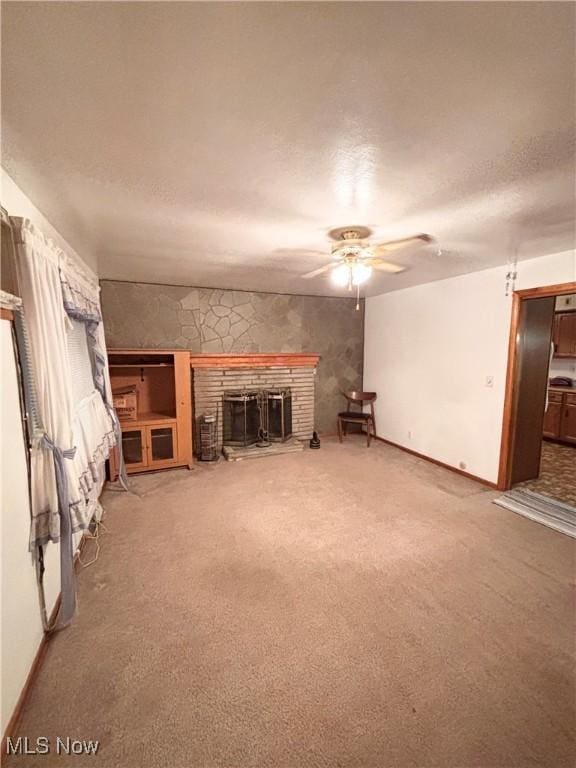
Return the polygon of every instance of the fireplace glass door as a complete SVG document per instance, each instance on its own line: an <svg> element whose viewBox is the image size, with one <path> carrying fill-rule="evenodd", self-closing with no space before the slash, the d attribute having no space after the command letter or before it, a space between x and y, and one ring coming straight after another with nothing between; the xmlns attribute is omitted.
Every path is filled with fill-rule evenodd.
<svg viewBox="0 0 576 768"><path fill-rule="evenodd" d="M234 446L247 446L255 444L258 439L258 434L260 427L260 415L259 398L257 392L230 392L223 395L223 441L225 445Z"/></svg>
<svg viewBox="0 0 576 768"><path fill-rule="evenodd" d="M290 389L280 389L276 390L268 390L263 392L263 407L266 417L265 421L269 439L273 441L286 441L292 434L292 398Z"/></svg>

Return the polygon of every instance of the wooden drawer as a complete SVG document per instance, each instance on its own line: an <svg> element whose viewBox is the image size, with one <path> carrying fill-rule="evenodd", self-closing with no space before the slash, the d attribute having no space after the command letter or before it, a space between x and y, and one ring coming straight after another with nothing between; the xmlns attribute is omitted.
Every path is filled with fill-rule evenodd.
<svg viewBox="0 0 576 768"><path fill-rule="evenodd" d="M576 393L567 393L564 395L566 404L572 404L576 405Z"/></svg>
<svg viewBox="0 0 576 768"><path fill-rule="evenodd" d="M548 394L548 398L549 402L562 402L563 394L555 391L549 391Z"/></svg>

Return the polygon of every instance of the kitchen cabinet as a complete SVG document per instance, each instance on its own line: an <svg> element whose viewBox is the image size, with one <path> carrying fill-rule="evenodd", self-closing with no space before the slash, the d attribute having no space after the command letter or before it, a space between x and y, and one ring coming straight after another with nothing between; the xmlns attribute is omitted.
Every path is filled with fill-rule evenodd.
<svg viewBox="0 0 576 768"><path fill-rule="evenodd" d="M563 410L560 428L560 439L566 442L576 443L576 394L571 394L567 393L564 397Z"/></svg>
<svg viewBox="0 0 576 768"><path fill-rule="evenodd" d="M549 391L549 397L548 408L544 416L543 431L544 437L568 443L576 444L576 392L561 392L557 390L555 391Z"/></svg>
<svg viewBox="0 0 576 768"><path fill-rule="evenodd" d="M554 357L561 358L576 358L576 311L570 311L568 312L557 312L554 317L553 333L554 351Z"/></svg>
<svg viewBox="0 0 576 768"><path fill-rule="evenodd" d="M562 414L562 402L552 402L550 401L544 417L543 432L543 436L550 438L558 438L560 433L560 426Z"/></svg>

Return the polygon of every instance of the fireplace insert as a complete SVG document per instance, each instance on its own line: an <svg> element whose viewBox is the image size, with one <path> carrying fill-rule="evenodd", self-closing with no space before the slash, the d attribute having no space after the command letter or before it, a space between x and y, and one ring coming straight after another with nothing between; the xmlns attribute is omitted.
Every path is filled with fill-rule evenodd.
<svg viewBox="0 0 576 768"><path fill-rule="evenodd" d="M262 391L262 403L263 429L267 432L269 441L286 441L292 434L292 398L290 389L275 389Z"/></svg>
<svg viewBox="0 0 576 768"><path fill-rule="evenodd" d="M223 396L223 444L231 446L249 446L257 443L260 424L260 412L259 393L255 391L241 391L239 392L225 392Z"/></svg>

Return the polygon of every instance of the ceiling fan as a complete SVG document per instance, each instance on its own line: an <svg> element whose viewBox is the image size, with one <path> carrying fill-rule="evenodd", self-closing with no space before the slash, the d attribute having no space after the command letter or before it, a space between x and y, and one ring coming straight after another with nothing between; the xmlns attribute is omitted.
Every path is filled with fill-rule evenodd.
<svg viewBox="0 0 576 768"><path fill-rule="evenodd" d="M430 243L435 240L432 236L422 233L409 237L376 244L372 244L368 240L372 232L368 227L360 226L350 226L333 229L329 232L329 236L334 242L331 247L332 261L324 266L307 273L301 277L308 279L329 272L334 283L339 286L346 287L350 290L357 287L357 295L360 286L368 280L372 273L373 269L393 274L403 272L406 267L385 260L382 256L388 253L418 242Z"/></svg>

